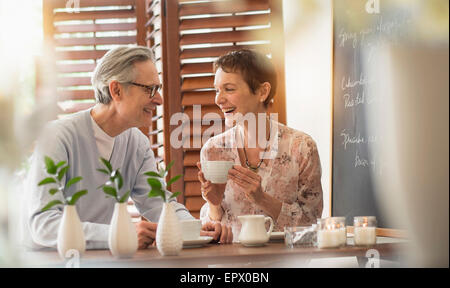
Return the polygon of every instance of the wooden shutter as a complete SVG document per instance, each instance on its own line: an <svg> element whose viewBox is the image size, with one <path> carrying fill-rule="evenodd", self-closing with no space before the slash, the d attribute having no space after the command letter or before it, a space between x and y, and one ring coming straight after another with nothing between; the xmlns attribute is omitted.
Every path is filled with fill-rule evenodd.
<svg viewBox="0 0 450 288"><path fill-rule="evenodd" d="M145 45L145 23L146 19L145 6L145 0L86 0L74 1L79 7L66 8L66 3L71 2L64 0L43 0L44 35L46 40L52 44L55 54L57 79L57 99L60 115L65 115L83 110L93 106L95 102L90 78L98 60L110 49L118 45ZM130 202L129 209L133 217L139 217L138 212ZM148 136L152 133L149 127L140 127L141 131Z"/></svg>
<svg viewBox="0 0 450 288"><path fill-rule="evenodd" d="M146 0L144 10L146 16L145 29L145 37L146 45L151 48L155 56L157 69L160 75L160 80L163 84L162 74L163 68L162 56L161 19L161 3L159 0L155 1L150 1ZM159 164L164 160L164 123L163 112L164 106L158 106L152 122L149 135L152 149ZM164 99L164 89L161 93Z"/></svg>
<svg viewBox="0 0 450 288"><path fill-rule="evenodd" d="M204 115L210 112L218 113L223 124L223 115L215 104L213 62L217 57L230 51L242 48L250 48L257 49L271 56L278 70L279 86L275 102L270 111L279 113L279 121L285 124L284 79L283 28L282 24L281 1L261 0L237 0L207 1L174 0L170 1L150 1L150 5L157 2L161 5L162 56L164 61L163 77L165 106L163 115L172 115L177 112L185 112L190 118L191 131L190 143L196 141L201 135L194 135L192 127L196 121L200 121ZM205 203L201 197L200 184L197 179L198 169L195 164L199 159L200 148L191 148L175 149L169 144L170 134L176 127L170 127L169 119L165 119L164 123L165 133L165 147L166 159L171 159L176 161L171 175L184 174L184 183L180 183L171 189L183 192L179 200L183 202L193 215L198 217L200 208ZM201 118L194 118L193 108L195 104L201 104ZM201 132L207 128L203 126Z"/></svg>
<svg viewBox="0 0 450 288"><path fill-rule="evenodd" d="M72 1L79 4L79 7L66 8L66 3L71 1L59 0L44 0L43 4L44 10L44 31L46 40L50 40L55 51L58 94L58 105L61 114L67 114L79 111L94 106L94 95L91 85L90 78L98 60L110 49L118 45L145 45L145 40L142 32L145 19L145 13L140 15L136 12L143 11L145 0L90 0Z"/></svg>

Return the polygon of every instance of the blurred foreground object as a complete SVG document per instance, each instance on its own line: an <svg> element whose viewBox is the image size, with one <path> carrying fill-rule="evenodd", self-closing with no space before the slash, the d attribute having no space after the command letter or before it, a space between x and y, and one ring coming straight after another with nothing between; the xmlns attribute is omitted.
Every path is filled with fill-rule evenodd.
<svg viewBox="0 0 450 288"><path fill-rule="evenodd" d="M428 44L385 47L378 55L370 75L378 80L383 79L380 85L370 87L382 100L378 112L375 108L369 120L369 128L381 135L382 144L374 146L374 153L378 154L387 161L382 174L375 174L377 187L381 206L391 218L402 223L395 223L406 226L413 246L405 260L405 265L423 267L448 267L449 263L449 98L449 54L448 45L433 45Z"/></svg>

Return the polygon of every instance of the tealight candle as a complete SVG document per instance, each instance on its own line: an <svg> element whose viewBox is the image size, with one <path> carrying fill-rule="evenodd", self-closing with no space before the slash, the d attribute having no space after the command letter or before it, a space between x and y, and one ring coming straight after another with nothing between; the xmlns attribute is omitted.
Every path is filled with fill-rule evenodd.
<svg viewBox="0 0 450 288"><path fill-rule="evenodd" d="M346 245L346 238L345 217L329 217L331 218L322 219L319 225L319 229L317 233L317 244L318 248L335 248Z"/></svg>
<svg viewBox="0 0 450 288"><path fill-rule="evenodd" d="M376 217L372 216L364 216L362 217L354 217L354 241L355 245L362 246L368 246L376 244Z"/></svg>

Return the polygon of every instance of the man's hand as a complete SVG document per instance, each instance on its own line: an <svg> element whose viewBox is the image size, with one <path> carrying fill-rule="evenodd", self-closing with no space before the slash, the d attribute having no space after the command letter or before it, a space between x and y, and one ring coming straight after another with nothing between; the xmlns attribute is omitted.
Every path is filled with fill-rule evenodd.
<svg viewBox="0 0 450 288"><path fill-rule="evenodd" d="M231 227L227 225L223 224L219 222L206 222L202 227L202 229L200 233L201 236L209 236L213 237L213 240L222 244L225 244L232 243L233 239L233 235Z"/></svg>
<svg viewBox="0 0 450 288"><path fill-rule="evenodd" d="M200 170L198 173L198 178L201 183L201 190L202 196L210 205L219 206L223 200L226 184L213 184L209 181L205 179L204 174L201 170L201 163L197 161L197 166Z"/></svg>
<svg viewBox="0 0 450 288"><path fill-rule="evenodd" d="M146 221L139 221L141 222L134 223L136 228L138 239L138 249L145 249L156 242L155 240L156 238L157 223L150 222Z"/></svg>

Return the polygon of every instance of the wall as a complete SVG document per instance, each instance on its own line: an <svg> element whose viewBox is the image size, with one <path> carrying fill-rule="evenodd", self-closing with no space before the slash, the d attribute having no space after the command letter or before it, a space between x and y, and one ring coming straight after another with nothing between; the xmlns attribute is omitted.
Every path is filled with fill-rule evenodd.
<svg viewBox="0 0 450 288"><path fill-rule="evenodd" d="M330 216L331 142L332 58L332 7L331 0L283 0L283 8L286 45L285 49L287 125L310 135L317 143L322 166L322 182L324 201L323 217Z"/></svg>

